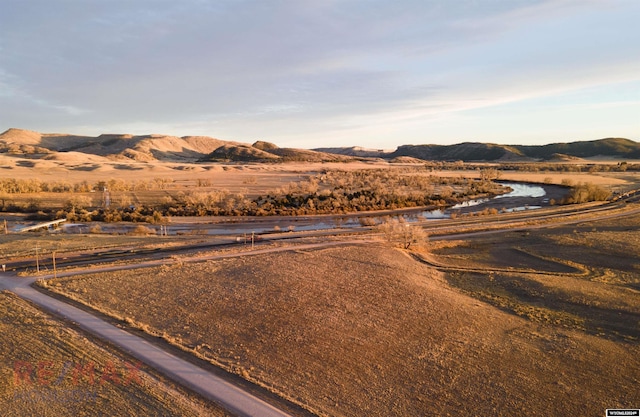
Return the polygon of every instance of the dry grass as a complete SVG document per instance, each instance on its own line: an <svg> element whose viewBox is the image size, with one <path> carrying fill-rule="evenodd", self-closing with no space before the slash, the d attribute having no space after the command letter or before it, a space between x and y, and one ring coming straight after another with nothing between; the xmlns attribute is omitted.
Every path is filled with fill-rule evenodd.
<svg viewBox="0 0 640 417"><path fill-rule="evenodd" d="M565 326L573 317L559 323L515 316L448 286L442 274L394 249L373 246L275 254L188 265L93 275L58 282L61 291L119 317L123 317L230 370L271 389L321 414L346 416L431 415L599 415L607 408L636 406L640 400L638 375L628 370L640 368L638 342L623 342L587 334L578 326Z"/></svg>
<svg viewBox="0 0 640 417"><path fill-rule="evenodd" d="M215 163L178 163L157 161L146 163L101 161L97 163L85 164L87 155L76 155L77 159L60 161L40 160L27 160L35 166L22 166L16 163L16 158L0 155L0 167L6 175L16 179L26 179L37 178L46 182L64 181L76 184L85 180L91 183L111 179L123 179L128 181L132 179L148 181L157 178L170 178L175 181L187 185L194 185L199 180L209 180L215 188L225 188L235 192L243 187L251 189L255 186L274 188L296 180L307 172L318 172L325 169L353 170L388 166L387 163L313 163L263 164L228 165Z"/></svg>
<svg viewBox="0 0 640 417"><path fill-rule="evenodd" d="M52 253L56 251L58 259L68 252L79 252L113 248L133 247L137 249L148 247L158 247L182 244L186 242L195 243L194 237L172 236L165 237L157 235L149 236L118 235L100 234L53 234L30 232L29 233L0 235L0 255L4 262L25 257L34 258L36 245L39 249L39 254L44 265L51 267Z"/></svg>
<svg viewBox="0 0 640 417"><path fill-rule="evenodd" d="M8 292L1 292L0 297L0 354L2 365L0 369L0 405L3 416L49 416L94 415L124 416L141 415L180 415L187 416L210 415L222 416L227 414L199 403L143 372L144 367L94 344L62 323L55 320Z"/></svg>
<svg viewBox="0 0 640 417"><path fill-rule="evenodd" d="M469 294L504 309L538 322L559 324L613 340L627 340L637 344L640 340L640 264L636 255L640 252L640 215L621 219L591 222L545 230L535 230L488 237L478 237L464 241L433 243L430 258L446 267L448 282Z"/></svg>
<svg viewBox="0 0 640 417"><path fill-rule="evenodd" d="M624 185L626 181L619 177L629 177L629 174L619 173L591 173L585 172L581 173L563 172L546 173L544 172L535 173L527 172L505 172L500 178L504 180L520 181L555 184L559 185L566 181L573 183L586 182L602 186L607 186L614 187ZM638 177L636 177L634 182L638 182Z"/></svg>
<svg viewBox="0 0 640 417"><path fill-rule="evenodd" d="M534 172L504 171L500 170L500 180L524 182L543 183L560 185L565 181L569 181L573 183L583 182L587 182L602 186L606 186L614 188L622 186L628 183L640 183L640 177L639 173L625 172L598 172L594 173L584 172ZM433 171L432 175L474 178L478 178L481 174L477 171L466 171Z"/></svg>

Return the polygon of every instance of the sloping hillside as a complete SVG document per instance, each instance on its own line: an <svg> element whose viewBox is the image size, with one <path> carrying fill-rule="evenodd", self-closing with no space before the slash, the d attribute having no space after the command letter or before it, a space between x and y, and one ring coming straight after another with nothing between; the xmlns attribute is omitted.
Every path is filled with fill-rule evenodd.
<svg viewBox="0 0 640 417"><path fill-rule="evenodd" d="M61 134L46 134L18 129L10 129L0 135L0 153L10 154L22 157L37 158L46 157L51 160L66 160L64 154L83 155L106 158L106 160L146 162L163 161L196 162L200 161L239 162L339 162L352 161L353 157L309 150L290 148L281 148L272 143L257 140L253 145L221 140L204 136L186 136L180 137L154 134L150 135L110 134L103 134L96 137Z"/></svg>
<svg viewBox="0 0 640 417"><path fill-rule="evenodd" d="M427 160L441 160L486 161L494 161L506 159L510 160L528 158L522 152L510 146L481 143L462 143L454 145L407 145L399 146L396 151L391 154L392 157L407 156Z"/></svg>
<svg viewBox="0 0 640 417"><path fill-rule="evenodd" d="M6 143L13 143L27 145L40 145L42 137L42 134L33 131L11 128L1 134L0 135L0 139Z"/></svg>
<svg viewBox="0 0 640 417"><path fill-rule="evenodd" d="M251 145L224 145L212 152L203 159L205 161L224 161L247 162L344 162L353 161L353 157L311 150L291 148L281 148L274 144L262 141L258 141Z"/></svg>
<svg viewBox="0 0 640 417"><path fill-rule="evenodd" d="M377 157L391 160L401 157L416 158L422 160L451 161L530 161L541 160L545 161L574 160L581 158L592 158L603 157L625 159L640 159L640 143L625 138L607 138L590 141L579 141L567 143L556 143L545 145L508 145L473 142L468 142L451 145L437 145L433 144L415 145L401 145L393 152L388 152L381 150L371 150L355 147L331 148L320 148L315 150L342 155L365 157Z"/></svg>
<svg viewBox="0 0 640 417"><path fill-rule="evenodd" d="M179 137L164 135L143 135L137 136L125 134L103 134L97 137L60 134L46 134L18 129L10 129L0 135L0 151L7 153L35 153L74 152L98 156L118 160L122 159L148 162L156 160L166 161L187 160L195 161L207 155L224 144L233 143L213 138L200 136L191 136Z"/></svg>
<svg viewBox="0 0 640 417"><path fill-rule="evenodd" d="M640 158L640 143L624 138L606 138L602 139L589 141L579 141L567 143L555 143L546 145L534 146L513 146L528 156L540 159L549 159L553 158L555 154L562 154L574 157L585 158L602 156L635 159Z"/></svg>
<svg viewBox="0 0 640 417"><path fill-rule="evenodd" d="M320 148L316 148L313 150L320 152L349 156L364 158L388 158L392 151L380 149L371 149L355 146L353 147L344 147Z"/></svg>
<svg viewBox="0 0 640 417"><path fill-rule="evenodd" d="M306 162L346 162L354 159L352 157L308 150L291 148L280 148L270 151L281 158L283 162L297 161Z"/></svg>
<svg viewBox="0 0 640 417"><path fill-rule="evenodd" d="M223 145L218 148L206 156L202 161L218 161L222 162L231 161L238 162L236 161L253 162L272 162L275 160L279 159L279 157L263 150L247 145Z"/></svg>

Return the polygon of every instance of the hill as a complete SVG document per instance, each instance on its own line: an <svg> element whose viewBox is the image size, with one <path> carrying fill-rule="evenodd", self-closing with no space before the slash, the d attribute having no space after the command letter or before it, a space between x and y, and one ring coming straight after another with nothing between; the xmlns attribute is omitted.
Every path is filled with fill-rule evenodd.
<svg viewBox="0 0 640 417"><path fill-rule="evenodd" d="M558 161L577 160L581 158L595 158L602 157L624 159L640 159L640 143L625 138L606 138L592 141L579 141L567 143L556 143L545 145L507 145L487 143L469 142L451 145L437 145L433 144L415 145L402 145L392 152L380 150L371 150L355 147L331 148L320 148L315 150L341 155L382 158L392 160L399 158L413 158L423 160L450 161Z"/></svg>
<svg viewBox="0 0 640 417"><path fill-rule="evenodd" d="M545 159L544 160L553 158L557 154L564 154L572 157L585 158L604 156L609 157L635 159L640 158L640 143L624 138L607 138L603 139L588 141L581 141L566 143L555 143L546 145L532 146L513 146L531 158Z"/></svg>
<svg viewBox="0 0 640 417"><path fill-rule="evenodd" d="M258 141L251 145L225 145L218 148L206 156L202 161L224 161L247 162L346 162L354 160L353 157L330 153L311 150L292 148L281 148L274 144L262 141Z"/></svg>
<svg viewBox="0 0 640 417"><path fill-rule="evenodd" d="M18 129L9 129L0 135L0 153L25 155L48 154L65 153L85 154L108 158L110 160L131 160L148 162L157 160L164 161L181 161L196 160L205 156L214 150L225 144L232 143L213 138L200 136L189 136L179 137L164 135L145 135L137 136L125 134L103 134L97 137L62 134L46 134Z"/></svg>
<svg viewBox="0 0 640 417"><path fill-rule="evenodd" d="M281 148L269 142L257 141L252 145L222 140L204 136L186 136L180 137L156 134L144 135L116 134L103 134L96 137L65 134L48 134L13 128L0 134L0 153L23 158L56 160L83 159L82 154L94 160L102 158L106 161L125 161L148 162L158 161L179 162L209 162L213 161L228 162L344 162L353 160L353 157L304 149L288 148Z"/></svg>
<svg viewBox="0 0 640 417"><path fill-rule="evenodd" d="M202 161L215 161L224 162L228 161L259 162L270 162L279 159L279 157L275 155L255 147L247 145L224 145L219 147L202 159Z"/></svg>
<svg viewBox="0 0 640 417"><path fill-rule="evenodd" d="M520 151L510 146L481 143L463 143L454 145L407 145L399 146L396 151L391 154L392 158L399 157L412 157L427 160L445 160L452 161L456 160L471 161L492 161L522 159L527 159L527 156Z"/></svg>
<svg viewBox="0 0 640 417"><path fill-rule="evenodd" d="M322 148L318 148L314 149L315 151L334 154L364 158L388 158L392 151L385 150L381 149L371 149L355 146L353 147L342 147Z"/></svg>

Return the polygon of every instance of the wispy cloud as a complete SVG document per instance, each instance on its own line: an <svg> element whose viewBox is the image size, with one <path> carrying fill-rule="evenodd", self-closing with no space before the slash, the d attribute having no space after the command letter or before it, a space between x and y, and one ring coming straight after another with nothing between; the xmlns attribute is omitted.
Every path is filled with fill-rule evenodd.
<svg viewBox="0 0 640 417"><path fill-rule="evenodd" d="M640 60L630 39L640 38L640 30L632 17L640 12L640 4L631 0L525 0L503 1L487 0L321 1L122 1L62 2L6 0L0 14L0 125L38 129L127 127L184 134L196 133L250 140L256 135L269 139L303 143L305 137L331 136L351 139L352 144L367 145L366 126L377 126L391 144L398 140L392 129L403 131L402 123L410 123L412 135L428 134L432 121L459 112L554 95L595 85L605 85L635 78L640 72Z"/></svg>

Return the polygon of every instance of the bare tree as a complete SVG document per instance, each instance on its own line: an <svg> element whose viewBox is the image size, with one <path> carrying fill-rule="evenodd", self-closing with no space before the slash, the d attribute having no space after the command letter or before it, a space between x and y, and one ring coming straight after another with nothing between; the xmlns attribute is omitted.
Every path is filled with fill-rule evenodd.
<svg viewBox="0 0 640 417"><path fill-rule="evenodd" d="M499 179L501 174L499 170L495 168L487 168L480 170L480 179L483 181L492 181L498 179Z"/></svg>
<svg viewBox="0 0 640 417"><path fill-rule="evenodd" d="M384 234L387 241L395 245L400 245L405 249L409 249L412 244L418 244L425 243L428 239L428 235L423 228L418 225L408 223L404 221L394 219L386 221L378 226L379 230Z"/></svg>

